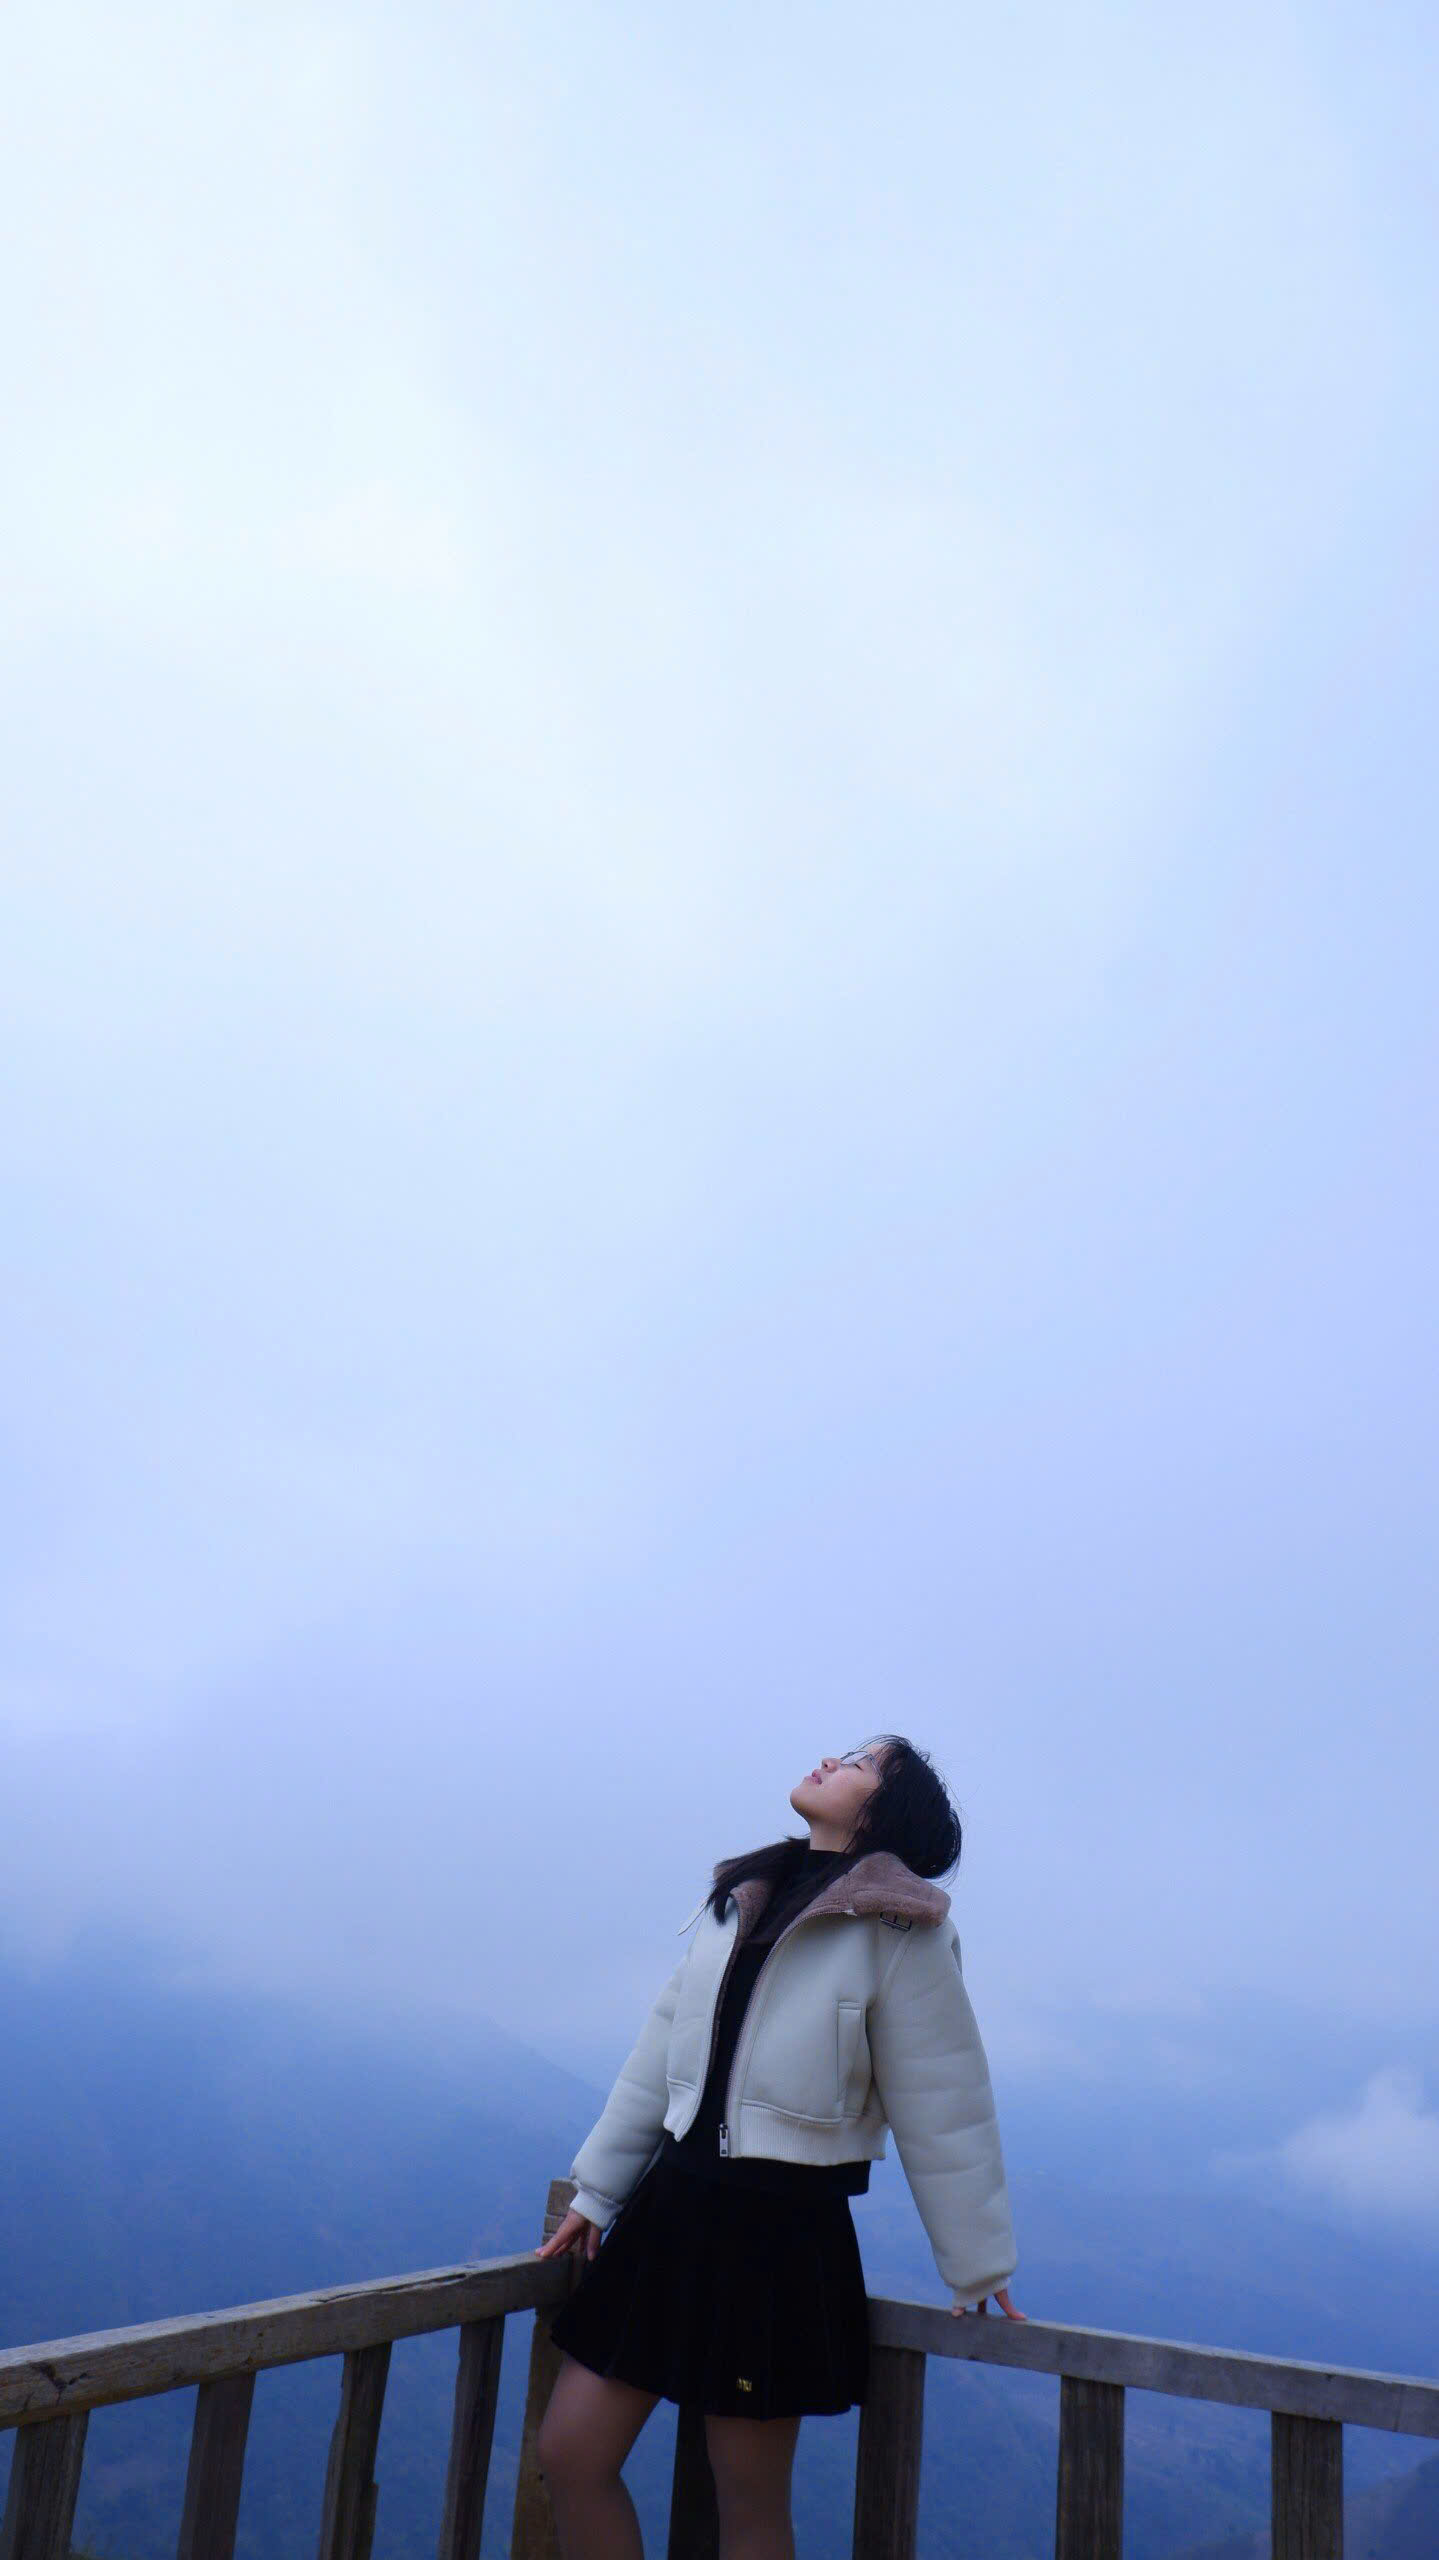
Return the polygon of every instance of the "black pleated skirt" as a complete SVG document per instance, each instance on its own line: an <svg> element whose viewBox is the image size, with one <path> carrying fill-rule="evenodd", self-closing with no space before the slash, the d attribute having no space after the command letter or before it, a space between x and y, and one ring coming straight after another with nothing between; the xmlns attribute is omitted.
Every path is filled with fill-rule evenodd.
<svg viewBox="0 0 1439 2560"><path fill-rule="evenodd" d="M713 2415L758 2418L837 2413L864 2399L868 2369L868 2319L865 2280L847 2195L774 2195L703 2180L673 2167L663 2153L636 2186L551 2324L555 2343L589 2369Z"/></svg>

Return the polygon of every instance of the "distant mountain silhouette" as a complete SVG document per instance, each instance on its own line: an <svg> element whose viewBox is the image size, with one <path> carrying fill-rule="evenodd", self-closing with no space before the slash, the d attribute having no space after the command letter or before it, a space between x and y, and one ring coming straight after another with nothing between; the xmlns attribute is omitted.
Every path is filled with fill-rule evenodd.
<svg viewBox="0 0 1439 2560"><path fill-rule="evenodd" d="M1430 2456L1405 2477L1379 2485L1345 2500L1344 2545L1346 2560L1432 2560L1439 2551L1439 2457ZM1270 2560L1270 2539L1268 2530L1188 2547L1176 2560Z"/></svg>
<svg viewBox="0 0 1439 2560"><path fill-rule="evenodd" d="M41 1974L0 1961L0 2341L20 2343L515 2250L538 2239L548 2178L564 2171L599 2102L597 2094L496 2029L457 2031L448 2054L414 2039L338 2028L296 2006L169 1982L154 1956L94 1948ZM173 2551L183 2489L192 2394L96 2411L90 2422L77 2537L106 2560L161 2560ZM240 2535L240 2560L263 2560L314 2542L339 2369L309 2365L259 2377ZM442 2485L454 2339L403 2341L394 2354L382 2446L378 2559L434 2550ZM508 2548L497 2522L512 2480L528 2323L515 2321L508 2339L494 2475L494 2552ZM8 2472L10 2436L0 2431L0 2482Z"/></svg>

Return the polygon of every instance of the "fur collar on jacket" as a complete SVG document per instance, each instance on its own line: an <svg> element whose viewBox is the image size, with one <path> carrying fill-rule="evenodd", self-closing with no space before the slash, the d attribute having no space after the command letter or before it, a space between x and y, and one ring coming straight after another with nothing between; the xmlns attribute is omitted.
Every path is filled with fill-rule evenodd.
<svg viewBox="0 0 1439 2560"><path fill-rule="evenodd" d="M804 1917L819 1913L888 1917L909 1925L938 1926L950 1910L950 1896L934 1884L918 1877L894 1852L877 1851L863 1857L818 1892L804 1908ZM769 1888L761 1878L747 1878L735 1885L731 1896L739 1910L739 1938L746 1937L769 1900Z"/></svg>

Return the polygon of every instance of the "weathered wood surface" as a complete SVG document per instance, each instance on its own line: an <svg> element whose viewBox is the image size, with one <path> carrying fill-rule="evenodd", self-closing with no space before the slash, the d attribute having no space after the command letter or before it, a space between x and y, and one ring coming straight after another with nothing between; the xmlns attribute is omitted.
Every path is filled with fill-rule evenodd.
<svg viewBox="0 0 1439 2560"><path fill-rule="evenodd" d="M678 2414L667 2540L667 2560L719 2560L719 2522L714 2479L709 2459L703 2412L693 2407L681 2407Z"/></svg>
<svg viewBox="0 0 1439 2560"><path fill-rule="evenodd" d="M17 2432L4 2519L0 2527L0 2560L68 2560L88 2419L82 2416L23 2425Z"/></svg>
<svg viewBox="0 0 1439 2560"><path fill-rule="evenodd" d="M561 2351L554 2345L543 2308L537 2310L532 2333L510 2546L511 2560L561 2560L552 2506L539 2464L537 2446L539 2426L560 2368ZM560 2225L576 2190L574 2182L565 2177L550 2182L541 2236L549 2239ZM571 2254L558 2259L533 2262L557 2273L553 2307L566 2298L582 2272L578 2258Z"/></svg>
<svg viewBox="0 0 1439 2560"><path fill-rule="evenodd" d="M0 2353L0 2427L32 2417L66 2414L248 2371L346 2352L561 2300L571 2280L562 2266L525 2252L516 2255L13 2349Z"/></svg>
<svg viewBox="0 0 1439 2560"><path fill-rule="evenodd" d="M1343 2525L1342 2427L1337 2422L1276 2413L1272 2419L1271 2476L1272 2560L1342 2560Z"/></svg>
<svg viewBox="0 0 1439 2560"><path fill-rule="evenodd" d="M1121 2560L1123 2532L1124 2434L1124 2387L1065 2374L1061 2378L1056 2514L1055 2560Z"/></svg>
<svg viewBox="0 0 1439 2560"><path fill-rule="evenodd" d="M504 2341L505 2316L498 2315L486 2320L464 2324L460 2332L459 2358L438 2556L438 2560L478 2560Z"/></svg>
<svg viewBox="0 0 1439 2560"><path fill-rule="evenodd" d="M875 2342L872 2325L867 2396L861 2407L856 2467L852 2560L913 2560L916 2552L926 2364L924 2353L907 2347Z"/></svg>
<svg viewBox="0 0 1439 2560"><path fill-rule="evenodd" d="M317 2560L369 2560L377 2508L377 2490L374 2475L391 2352L388 2341L372 2347L352 2351L344 2357L339 2408L329 2451Z"/></svg>
<svg viewBox="0 0 1439 2560"><path fill-rule="evenodd" d="M198 2391L176 2560L233 2560L246 2446L254 2387L254 2373L246 2372L202 2383Z"/></svg>
<svg viewBox="0 0 1439 2560"><path fill-rule="evenodd" d="M579 2273L574 2260L540 2260L529 2250L511 2256L0 2351L0 2428L79 2415L101 2405L328 2355L357 2353L401 2338L497 2317L509 2311L557 2307ZM917 2302L871 2297L870 2327L873 2344L1005 2366L1439 2439L1439 2380L1330 2367L994 2315L956 2320L944 2309ZM559 2364L541 2319L532 2351L531 2396L535 2429ZM550 2197L563 2199L546 2228L553 2228L573 2191L569 2181L554 2181Z"/></svg>
<svg viewBox="0 0 1439 2560"><path fill-rule="evenodd" d="M1294 2362L1114 2333L987 2315L956 2319L946 2310L898 2299L871 2298L871 2339L938 2355L1105 2382L1230 2405L1256 2407L1427 2437L1439 2437L1439 2381Z"/></svg>

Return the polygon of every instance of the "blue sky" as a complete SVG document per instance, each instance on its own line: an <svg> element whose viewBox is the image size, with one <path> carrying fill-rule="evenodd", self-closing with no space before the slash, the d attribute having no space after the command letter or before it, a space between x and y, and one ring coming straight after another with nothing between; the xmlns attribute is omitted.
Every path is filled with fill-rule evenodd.
<svg viewBox="0 0 1439 2560"><path fill-rule="evenodd" d="M0 531L8 1423L0 1922L37 1960L89 1924L153 1930L194 1966L340 2001L488 2013L594 2068L652 1996L712 1858L785 1825L787 1788L819 1752L893 1726L931 1745L969 1820L958 1916L995 2057L1068 2068L1091 2017L1202 2019L1255 1996L1365 2024L1373 2049L1345 2121L1429 2176L1439 2130L1410 2046L1435 2028L1434 1716L1434 30L1419 11L1313 8L730 11L146 7L60 6L14 8L0 36L6 395ZM1342 2184L1330 2135L1295 2123L1297 2173Z"/></svg>

